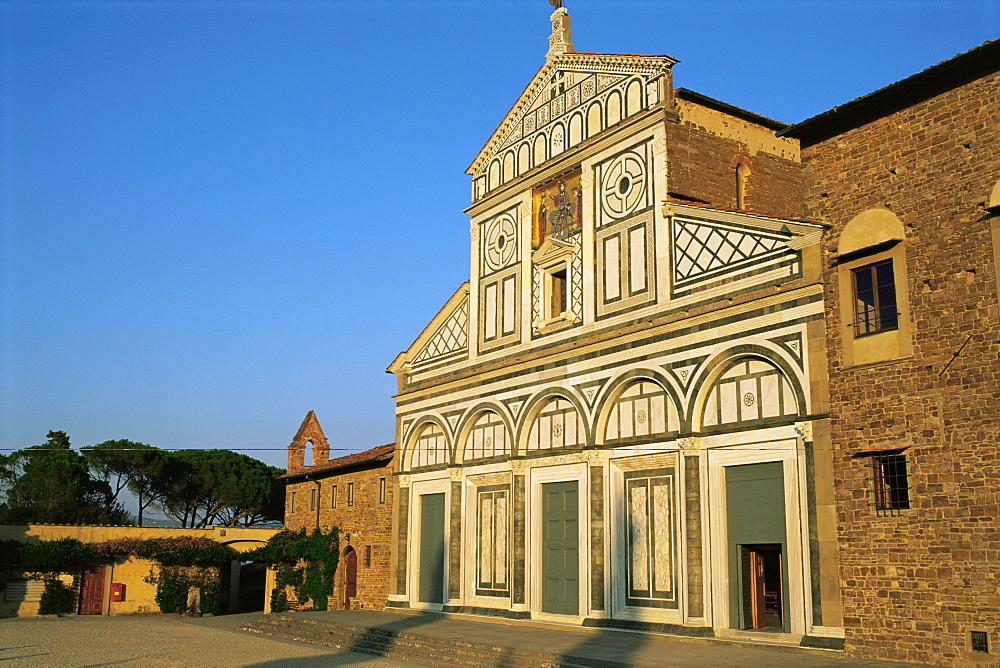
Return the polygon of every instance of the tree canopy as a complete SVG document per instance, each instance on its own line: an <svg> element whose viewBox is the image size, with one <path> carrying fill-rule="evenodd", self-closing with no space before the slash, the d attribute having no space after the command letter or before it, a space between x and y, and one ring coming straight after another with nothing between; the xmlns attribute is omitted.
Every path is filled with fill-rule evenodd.
<svg viewBox="0 0 1000 668"><path fill-rule="evenodd" d="M54 523L59 524L130 523L131 519L114 497L110 487L105 481L90 477L86 460L80 453L71 449L69 437L62 431L49 431L46 443L25 448L3 457L0 463L0 481L4 494L4 501L0 506L0 523Z"/></svg>
<svg viewBox="0 0 1000 668"><path fill-rule="evenodd" d="M280 525L283 518L284 489L277 479L284 471L248 456L227 450L195 450L165 451L147 444L125 440L110 440L74 451L65 432L49 431L47 443L0 456L0 523L23 523L93 524L98 523L127 524L134 520L123 508L125 489L136 497L138 523L142 524L150 508L157 510L180 527Z"/></svg>

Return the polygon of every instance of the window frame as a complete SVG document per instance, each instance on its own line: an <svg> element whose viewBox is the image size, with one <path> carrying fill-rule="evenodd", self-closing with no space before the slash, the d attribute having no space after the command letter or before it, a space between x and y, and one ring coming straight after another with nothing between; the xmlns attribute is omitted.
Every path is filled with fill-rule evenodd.
<svg viewBox="0 0 1000 668"><path fill-rule="evenodd" d="M897 516L912 508L910 489L910 482L912 463L906 456L907 447L882 450L861 452L854 455L854 459L868 459L869 479L871 483L872 501L869 505L874 508L878 516Z"/></svg>
<svg viewBox="0 0 1000 668"><path fill-rule="evenodd" d="M331 487L331 499L330 508L335 510L338 506L338 485L334 483Z"/></svg>
<svg viewBox="0 0 1000 668"><path fill-rule="evenodd" d="M894 362L912 357L913 353L912 339L914 330L911 323L905 248L905 242L889 242L878 246L853 252L838 259L837 264L840 327L842 347L843 366L847 368ZM888 261L892 262L897 319L895 328L861 334L856 325L856 297L854 281L854 270L881 264Z"/></svg>
<svg viewBox="0 0 1000 668"><path fill-rule="evenodd" d="M881 260L850 269L853 295L853 306L855 338L876 334L887 331L899 330L899 310L893 257ZM871 286L864 289L865 293L870 293L870 302L862 299L858 279L863 276L867 276ZM884 267L889 267L889 283L881 283L884 279L879 270ZM886 309L891 309L892 317L891 323L886 322ZM891 295L891 304L884 304L885 292Z"/></svg>
<svg viewBox="0 0 1000 668"><path fill-rule="evenodd" d="M355 499L354 498L354 482L347 482L347 506L353 508Z"/></svg>
<svg viewBox="0 0 1000 668"><path fill-rule="evenodd" d="M387 481L385 477L379 477L379 504L385 504L387 496Z"/></svg>

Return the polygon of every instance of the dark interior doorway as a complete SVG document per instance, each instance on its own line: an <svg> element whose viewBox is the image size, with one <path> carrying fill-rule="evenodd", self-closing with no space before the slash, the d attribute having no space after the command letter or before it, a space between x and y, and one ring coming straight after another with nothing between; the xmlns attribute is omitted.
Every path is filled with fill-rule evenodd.
<svg viewBox="0 0 1000 668"><path fill-rule="evenodd" d="M742 566L743 578L743 586L744 622L749 629L782 631L784 627L784 594L782 584L782 544L742 545L743 562Z"/></svg>

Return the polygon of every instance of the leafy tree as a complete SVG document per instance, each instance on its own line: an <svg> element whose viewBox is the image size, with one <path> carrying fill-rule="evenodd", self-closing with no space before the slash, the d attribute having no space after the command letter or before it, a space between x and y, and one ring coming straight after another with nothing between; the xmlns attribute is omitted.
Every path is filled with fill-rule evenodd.
<svg viewBox="0 0 1000 668"><path fill-rule="evenodd" d="M0 523L19 523L90 524L97 523L128 523L130 518L115 500L110 487L106 482L92 479L82 455L71 449L69 437L62 431L49 431L46 444L28 447L4 457L0 465L0 481L4 494L4 501L0 506Z"/></svg>
<svg viewBox="0 0 1000 668"><path fill-rule="evenodd" d="M159 509L169 518L182 527L199 528L210 525L233 526L248 526L281 522L283 515L283 491L274 479L283 472L248 456L227 450L181 450L170 454L156 488Z"/></svg>
<svg viewBox="0 0 1000 668"><path fill-rule="evenodd" d="M157 498L156 491L158 480L164 475L167 453L150 445L121 439L105 441L99 444L81 448L92 475L108 484L111 491L111 502L118 502L119 496L123 489L128 489L137 496L138 506L137 519L140 526L143 522L144 512Z"/></svg>

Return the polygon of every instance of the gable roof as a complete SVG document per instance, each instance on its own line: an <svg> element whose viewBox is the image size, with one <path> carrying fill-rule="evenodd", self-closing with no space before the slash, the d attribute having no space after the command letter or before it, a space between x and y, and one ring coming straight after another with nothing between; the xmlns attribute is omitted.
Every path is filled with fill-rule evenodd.
<svg viewBox="0 0 1000 668"><path fill-rule="evenodd" d="M512 141L520 139L524 132L518 133L518 126L539 103L545 87L558 72L588 74L644 75L648 77L669 76L670 69L678 60L666 55L649 55L569 52L552 56L535 74L471 163L466 173L473 176L483 172L488 162ZM594 95L579 100L579 107L587 103L603 91L596 89ZM564 109L569 112L569 104ZM672 90L668 83L667 89Z"/></svg>
<svg viewBox="0 0 1000 668"><path fill-rule="evenodd" d="M398 355L388 367L387 372L399 374L405 365L423 361L439 361L443 358L459 357L468 350L468 310L469 282L467 281L451 296L409 347ZM460 336L456 329L460 329L464 337ZM438 341L445 338L449 341Z"/></svg>
<svg viewBox="0 0 1000 668"><path fill-rule="evenodd" d="M394 442L367 450L332 459L325 463L292 473L287 473L277 478L289 481L319 475L329 475L341 470L376 462L390 462L394 456L395 446Z"/></svg>
<svg viewBox="0 0 1000 668"><path fill-rule="evenodd" d="M312 440L314 447L322 448L327 444L327 440L318 420L313 410L309 410L294 437L292 441L292 445L302 445Z"/></svg>

